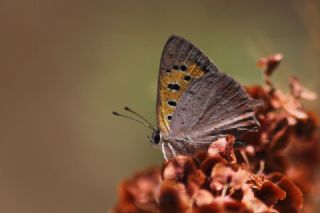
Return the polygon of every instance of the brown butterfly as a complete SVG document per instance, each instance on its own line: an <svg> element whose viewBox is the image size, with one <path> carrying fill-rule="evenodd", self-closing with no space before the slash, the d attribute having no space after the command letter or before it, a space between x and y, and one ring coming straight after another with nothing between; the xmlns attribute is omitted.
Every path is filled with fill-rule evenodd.
<svg viewBox="0 0 320 213"><path fill-rule="evenodd" d="M250 98L241 85L227 75L219 71L217 67L201 50L185 39L176 35L172 35L165 44L161 59L158 80L157 105L157 122L158 130L154 130L152 137L150 141L162 150L166 160L178 154L187 155L191 154L201 149L207 149L209 145L218 138L231 134L237 136L246 131L255 131L259 128L259 124L254 115L254 108L261 105L261 101ZM148 126L154 129L148 121Z"/></svg>

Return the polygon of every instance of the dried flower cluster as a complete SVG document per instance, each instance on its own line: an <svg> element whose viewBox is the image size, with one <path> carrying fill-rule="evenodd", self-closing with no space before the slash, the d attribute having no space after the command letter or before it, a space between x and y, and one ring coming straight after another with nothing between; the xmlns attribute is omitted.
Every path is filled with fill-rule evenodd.
<svg viewBox="0 0 320 213"><path fill-rule="evenodd" d="M120 213L151 212L193 212L197 213L212 212L298 212L305 211L312 212L310 199L312 192L313 179L318 160L318 143L316 119L314 114L305 110L301 103L301 99L312 100L316 98L315 94L302 86L296 78L292 77L289 81L291 94L287 94L276 88L270 79L271 75L278 66L282 58L280 54L260 59L258 66L264 70L266 85L248 87L247 91L252 97L264 100L265 104L256 114L261 124L260 132L246 134L241 139L247 146L237 147L238 141L231 135L213 142L207 152L199 152L192 156L177 156L164 163L161 169L157 168L152 168L139 172L131 178L125 181L120 185L118 201L112 211Z"/></svg>

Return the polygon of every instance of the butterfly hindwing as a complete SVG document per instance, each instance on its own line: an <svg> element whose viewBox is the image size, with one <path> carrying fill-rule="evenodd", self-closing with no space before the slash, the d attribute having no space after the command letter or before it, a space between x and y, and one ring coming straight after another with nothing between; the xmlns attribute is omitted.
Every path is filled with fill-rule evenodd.
<svg viewBox="0 0 320 213"><path fill-rule="evenodd" d="M157 123L160 130L163 135L168 135L170 131L170 124L176 107L179 103L182 96L187 89L191 82L209 72L215 73L217 70L216 66L196 47L186 40L177 36L171 36L166 43L161 58L159 75L158 80L157 114Z"/></svg>
<svg viewBox="0 0 320 213"><path fill-rule="evenodd" d="M232 78L221 72L207 72L204 76L193 81L189 86L183 95L174 113L170 127L171 127L171 137L181 139L187 137L191 140L200 141L205 141L213 136L228 134L239 135L241 132L249 130L255 130L260 126L254 115L254 108L262 103L261 102L250 98L242 87L234 80Z"/></svg>

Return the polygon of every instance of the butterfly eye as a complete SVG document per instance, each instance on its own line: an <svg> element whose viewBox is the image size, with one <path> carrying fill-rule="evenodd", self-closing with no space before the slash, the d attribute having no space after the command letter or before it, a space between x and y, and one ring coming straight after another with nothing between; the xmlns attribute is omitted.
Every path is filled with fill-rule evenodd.
<svg viewBox="0 0 320 213"><path fill-rule="evenodd" d="M155 132L154 132L152 137L152 141L154 144L158 144L159 143L161 138L160 133L159 131Z"/></svg>

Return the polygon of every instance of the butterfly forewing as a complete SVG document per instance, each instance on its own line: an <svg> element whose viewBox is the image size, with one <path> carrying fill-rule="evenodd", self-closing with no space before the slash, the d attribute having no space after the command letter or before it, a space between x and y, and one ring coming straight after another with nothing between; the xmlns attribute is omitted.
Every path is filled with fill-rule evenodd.
<svg viewBox="0 0 320 213"><path fill-rule="evenodd" d="M218 71L218 69L203 52L186 40L177 36L171 36L165 45L161 59L158 83L157 116L158 126L162 135L177 139L184 139L188 138L188 140L198 142L211 140L214 136L224 134L232 134L236 135L247 130L255 130L259 125L254 115L254 108L261 103L250 98L242 87L234 80L230 77Z"/></svg>
<svg viewBox="0 0 320 213"><path fill-rule="evenodd" d="M163 135L168 135L170 131L170 125L175 109L179 103L182 96L187 89L189 85L193 80L201 77L206 73L210 71L215 73L217 69L215 65L211 63L209 59L196 47L189 42L182 38L177 36L171 36L166 43L161 58L158 82L157 114L157 122L160 130Z"/></svg>

